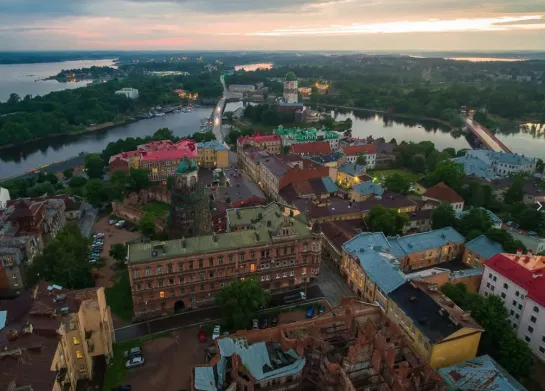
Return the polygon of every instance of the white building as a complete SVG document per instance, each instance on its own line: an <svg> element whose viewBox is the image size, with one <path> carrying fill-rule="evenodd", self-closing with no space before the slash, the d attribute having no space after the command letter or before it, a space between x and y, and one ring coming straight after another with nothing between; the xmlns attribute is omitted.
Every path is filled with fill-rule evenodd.
<svg viewBox="0 0 545 391"><path fill-rule="evenodd" d="M516 330L519 337L527 342L533 352L540 360L545 362L545 256L537 256L530 252L524 256L521 251L516 254L498 254L486 261L479 292L484 296L493 295L498 296L503 299L509 315L509 321L512 327Z"/></svg>
<svg viewBox="0 0 545 391"><path fill-rule="evenodd" d="M139 95L139 91L137 89L131 88L122 88L122 89L115 92L116 95L125 95L127 98L132 99L137 99Z"/></svg>
<svg viewBox="0 0 545 391"><path fill-rule="evenodd" d="M287 103L298 103L298 83L296 75L292 72L288 72L285 79L284 83L283 94L284 101Z"/></svg>
<svg viewBox="0 0 545 391"><path fill-rule="evenodd" d="M11 200L10 199L10 194L8 190L8 189L0 187L0 209L7 208L7 201Z"/></svg>
<svg viewBox="0 0 545 391"><path fill-rule="evenodd" d="M477 150L468 150L465 156L451 159L463 165L466 175L472 175L490 180L508 176L513 173L522 172L530 174L535 173L537 159L522 155L481 149Z"/></svg>
<svg viewBox="0 0 545 391"><path fill-rule="evenodd" d="M366 169L374 169L376 162L376 149L374 144L353 144L342 148L345 155L345 162L351 163L355 163L360 155L364 157L366 162Z"/></svg>
<svg viewBox="0 0 545 391"><path fill-rule="evenodd" d="M256 89L254 85L230 85L229 87L229 91L232 92L252 92Z"/></svg>

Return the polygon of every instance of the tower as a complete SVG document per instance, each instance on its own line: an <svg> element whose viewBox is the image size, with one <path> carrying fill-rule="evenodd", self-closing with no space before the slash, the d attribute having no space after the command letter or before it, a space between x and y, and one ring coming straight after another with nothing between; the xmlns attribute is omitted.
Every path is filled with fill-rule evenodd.
<svg viewBox="0 0 545 391"><path fill-rule="evenodd" d="M185 237L205 235L212 233L212 227L211 214L208 200L204 192L204 187L198 181L198 168L195 162L185 156L180 163L174 175L174 183L171 193L171 209L168 223L169 225L169 238L174 239Z"/></svg>
<svg viewBox="0 0 545 391"><path fill-rule="evenodd" d="M298 99L298 84L296 75L292 72L288 72L285 78L283 92L284 101L287 103L297 103Z"/></svg>

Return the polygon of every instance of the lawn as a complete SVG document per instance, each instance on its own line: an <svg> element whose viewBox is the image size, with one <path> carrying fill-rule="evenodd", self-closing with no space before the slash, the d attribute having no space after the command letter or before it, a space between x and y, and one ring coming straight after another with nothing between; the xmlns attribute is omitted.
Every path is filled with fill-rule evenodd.
<svg viewBox="0 0 545 391"><path fill-rule="evenodd" d="M373 177L376 177L379 182L381 182L381 177L384 175L385 178L394 174L398 174L402 176L407 181L412 183L416 182L422 178L422 174L416 174L406 170L402 169L387 169L383 170L369 170L367 173Z"/></svg>
<svg viewBox="0 0 545 391"><path fill-rule="evenodd" d="M115 343L113 346L113 357L109 363L104 377L103 388L104 391L109 391L119 386L127 377L128 370L125 366L126 360L123 355L124 352L133 347L142 347L142 343L149 340L170 336L171 332L165 332L163 333L159 333L131 341L120 343Z"/></svg>
<svg viewBox="0 0 545 391"><path fill-rule="evenodd" d="M169 204L154 200L149 203L145 205L141 208L144 212L148 212L158 217L164 217L170 210L170 206Z"/></svg>
<svg viewBox="0 0 545 391"><path fill-rule="evenodd" d="M132 298L128 273L127 271L123 271L115 276L115 284L110 288L106 288L105 292L107 301L110 306L112 312L128 323L132 323L133 307Z"/></svg>

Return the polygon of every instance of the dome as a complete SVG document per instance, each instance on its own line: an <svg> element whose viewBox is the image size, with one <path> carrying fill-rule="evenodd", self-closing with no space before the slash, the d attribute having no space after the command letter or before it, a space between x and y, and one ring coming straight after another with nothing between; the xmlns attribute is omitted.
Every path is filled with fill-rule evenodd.
<svg viewBox="0 0 545 391"><path fill-rule="evenodd" d="M188 156L184 156L184 157L181 161L176 171L176 174L184 174L199 170L195 162L187 157Z"/></svg>
<svg viewBox="0 0 545 391"><path fill-rule="evenodd" d="M288 72L285 77L286 81L296 81L297 79L296 75L292 72Z"/></svg>

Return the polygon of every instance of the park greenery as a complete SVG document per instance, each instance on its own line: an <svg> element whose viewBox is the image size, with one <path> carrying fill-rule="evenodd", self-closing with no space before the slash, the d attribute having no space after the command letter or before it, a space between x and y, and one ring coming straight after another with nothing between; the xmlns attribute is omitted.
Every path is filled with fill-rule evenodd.
<svg viewBox="0 0 545 391"><path fill-rule="evenodd" d="M521 380L530 376L534 361L531 351L527 343L518 337L516 331L512 328L508 318L508 313L503 301L500 297L494 295L482 296L475 292L468 292L465 284L448 284L442 287L442 292L463 309L470 312L473 319L483 327L485 331L481 337L478 354L488 354L493 358L514 377Z"/></svg>
<svg viewBox="0 0 545 391"><path fill-rule="evenodd" d="M56 236L46 245L41 254L37 255L29 265L26 271L28 285L31 286L40 280L48 281L59 285L69 289L81 289L94 286L94 283L91 272L91 267L88 261L90 239L83 237L77 224L69 223L65 227L58 231Z"/></svg>
<svg viewBox="0 0 545 391"><path fill-rule="evenodd" d="M258 310L266 307L270 299L270 295L255 278L247 278L245 279L234 279L226 286L219 291L215 297L215 303L217 307L221 309L222 315L228 327L235 330L248 328L251 327L251 322Z"/></svg>

